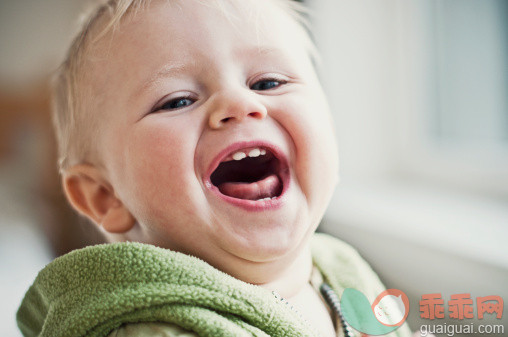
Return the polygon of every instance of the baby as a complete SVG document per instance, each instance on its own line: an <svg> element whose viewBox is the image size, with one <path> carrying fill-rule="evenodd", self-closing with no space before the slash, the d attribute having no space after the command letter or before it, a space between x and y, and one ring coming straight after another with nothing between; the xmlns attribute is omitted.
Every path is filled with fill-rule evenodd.
<svg viewBox="0 0 508 337"><path fill-rule="evenodd" d="M64 192L73 207L103 229L112 244L86 248L61 257L45 268L29 291L18 313L18 323L25 336L343 336L340 319L316 290L324 279L339 294L346 287L357 287L371 299L384 290L377 277L349 246L333 238L313 235L323 215L338 179L338 157L329 108L314 68L314 48L301 20L298 4L288 0L110 0L95 11L75 41L57 77L55 108ZM394 332L401 337L408 331L405 327Z"/></svg>

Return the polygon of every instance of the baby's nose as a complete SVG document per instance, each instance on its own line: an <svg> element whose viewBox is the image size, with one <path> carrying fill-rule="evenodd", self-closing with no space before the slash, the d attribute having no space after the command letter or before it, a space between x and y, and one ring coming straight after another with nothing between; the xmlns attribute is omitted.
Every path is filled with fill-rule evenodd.
<svg viewBox="0 0 508 337"><path fill-rule="evenodd" d="M235 121L239 122L247 118L264 119L267 114L267 108L259 100L254 93L249 90L224 90L215 94L214 93L212 108L209 118L209 126L213 129L218 129L224 126L228 123Z"/></svg>

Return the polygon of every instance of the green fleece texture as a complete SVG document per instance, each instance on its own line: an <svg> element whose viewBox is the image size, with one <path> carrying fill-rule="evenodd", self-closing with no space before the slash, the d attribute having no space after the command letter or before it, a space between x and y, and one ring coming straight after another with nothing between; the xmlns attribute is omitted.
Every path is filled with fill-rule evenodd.
<svg viewBox="0 0 508 337"><path fill-rule="evenodd" d="M56 259L42 270L26 294L17 313L18 325L24 336L58 337L105 336L125 323L148 322L167 322L195 332L201 337L239 336L310 337L319 335L300 315L282 300L266 289L240 281L216 269L200 259L180 253L140 243L117 243L93 246L74 251ZM383 290L378 278L353 249L343 242L325 235L315 235L312 244L314 262L334 289L340 295L345 287L350 287L360 290L371 300Z"/></svg>

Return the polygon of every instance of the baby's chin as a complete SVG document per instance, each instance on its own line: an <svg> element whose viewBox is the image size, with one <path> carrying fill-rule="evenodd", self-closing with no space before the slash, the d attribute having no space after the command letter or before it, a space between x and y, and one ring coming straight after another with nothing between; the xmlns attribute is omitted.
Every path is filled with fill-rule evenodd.
<svg viewBox="0 0 508 337"><path fill-rule="evenodd" d="M231 245L224 250L225 255L215 261L208 261L217 268L243 281L254 284L262 284L274 281L290 266L299 260L304 261L310 261L309 237L305 236L299 239L295 238L288 238L284 243L276 238L263 240L263 242L246 243L242 249L242 245Z"/></svg>
<svg viewBox="0 0 508 337"><path fill-rule="evenodd" d="M294 238L289 235L279 234L281 235L274 235L270 236L262 235L254 235L249 239L229 247L229 252L239 258L249 262L258 263L270 262L284 257L296 248L301 241L296 238Z"/></svg>
<svg viewBox="0 0 508 337"><path fill-rule="evenodd" d="M292 255L306 243L314 231L313 225L306 221L307 217L302 215L297 221L291 221L277 224L275 223L269 226L252 224L250 230L230 232L225 235L219 234L216 238L221 248L240 259L256 263L274 262L281 259L285 259Z"/></svg>

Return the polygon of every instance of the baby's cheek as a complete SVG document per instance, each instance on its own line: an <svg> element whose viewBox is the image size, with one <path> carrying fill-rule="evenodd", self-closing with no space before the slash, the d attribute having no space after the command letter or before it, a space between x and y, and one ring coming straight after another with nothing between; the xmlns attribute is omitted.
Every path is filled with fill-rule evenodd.
<svg viewBox="0 0 508 337"><path fill-rule="evenodd" d="M308 99L303 99L294 102L293 107L290 108L292 124L292 137L298 150L300 163L299 167L303 176L307 176L310 181L306 183L312 188L317 187L316 180L325 180L329 182L336 173L338 165L338 153L333 132L332 126L330 122L329 111L326 101L323 101L311 95ZM317 191L314 193L323 193L323 191Z"/></svg>
<svg viewBox="0 0 508 337"><path fill-rule="evenodd" d="M193 159L194 149L190 140L191 134L182 135L182 129L169 128L163 124L151 125L133 134L126 149L123 169L125 173L124 182L132 187L128 188L132 201L142 207L139 212L148 213L152 216L163 217L168 211L168 204L173 208L184 207L189 191L189 186L193 170Z"/></svg>

